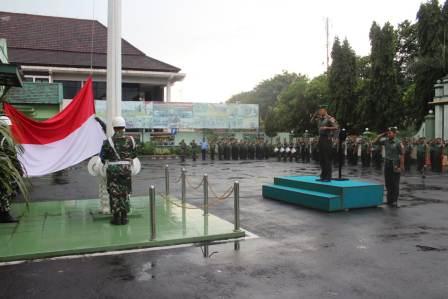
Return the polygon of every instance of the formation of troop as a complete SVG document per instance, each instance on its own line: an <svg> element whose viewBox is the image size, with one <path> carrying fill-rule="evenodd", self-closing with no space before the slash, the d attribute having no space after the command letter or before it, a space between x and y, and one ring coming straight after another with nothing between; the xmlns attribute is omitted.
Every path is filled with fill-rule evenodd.
<svg viewBox="0 0 448 299"><path fill-rule="evenodd" d="M258 160L269 159L272 151L272 146L266 141L246 141L234 139L229 139L214 141L209 144L205 138L198 144L194 139L188 146L183 139L179 144L180 150L180 155L181 161L185 161L186 156L190 153L193 161L196 161L200 152L202 160L206 160L208 156L212 160Z"/></svg>
<svg viewBox="0 0 448 299"><path fill-rule="evenodd" d="M283 142L277 141L272 144L267 141L247 141L232 139L226 139L208 143L205 139L198 143L194 140L188 144L183 139L179 145L181 162L190 157L194 162L198 159L207 160L264 160L274 157L277 161L306 163L315 162L320 163L319 138L312 137L307 129L302 136L295 138L289 143L285 138ZM403 138L401 141L404 148L404 171L410 171L412 167L423 173L426 164L435 172L443 172L443 157L448 155L448 142L439 138L430 140L423 138ZM362 135L350 135L341 145L343 165L347 164L352 166L359 165L363 167L382 167L385 159L385 149L381 144L373 142L373 133L366 129ZM339 163L339 139L335 137L330 140L331 144L330 153L333 165Z"/></svg>

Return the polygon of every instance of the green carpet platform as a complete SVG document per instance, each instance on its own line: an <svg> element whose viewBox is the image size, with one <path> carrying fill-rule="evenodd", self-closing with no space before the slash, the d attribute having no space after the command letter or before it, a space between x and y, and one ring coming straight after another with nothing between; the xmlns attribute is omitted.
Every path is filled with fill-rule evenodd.
<svg viewBox="0 0 448 299"><path fill-rule="evenodd" d="M295 204L307 207L330 212L357 208L374 207L382 204L384 188L381 184L353 180L324 182L317 181L318 177L312 176L283 176L274 178L274 184L267 184L262 186L263 197Z"/></svg>
<svg viewBox="0 0 448 299"><path fill-rule="evenodd" d="M20 217L20 222L11 224L0 224L0 262L41 258L119 250L205 242L236 238L245 236L244 231L234 231L234 225L211 214L207 217L203 217L203 211L187 204L185 208L178 207L176 199L171 198L172 203L168 202L157 195L156 202L157 235L155 240L150 241L149 201L148 197L135 197L131 199L132 210L129 216L129 225L116 226L109 224L110 216L99 214L99 199L86 200L52 201L31 203L27 209L25 204L17 203L12 205L12 214Z"/></svg>

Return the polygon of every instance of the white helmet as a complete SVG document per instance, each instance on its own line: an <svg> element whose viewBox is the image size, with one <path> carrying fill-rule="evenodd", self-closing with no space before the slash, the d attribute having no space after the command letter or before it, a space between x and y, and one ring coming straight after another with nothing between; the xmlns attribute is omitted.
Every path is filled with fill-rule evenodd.
<svg viewBox="0 0 448 299"><path fill-rule="evenodd" d="M112 125L114 128L119 127L126 127L126 123L124 118L120 116L115 117L112 121Z"/></svg>
<svg viewBox="0 0 448 299"><path fill-rule="evenodd" d="M11 126L12 124L12 123L9 117L5 116L0 116L0 123L5 124L3 125Z"/></svg>

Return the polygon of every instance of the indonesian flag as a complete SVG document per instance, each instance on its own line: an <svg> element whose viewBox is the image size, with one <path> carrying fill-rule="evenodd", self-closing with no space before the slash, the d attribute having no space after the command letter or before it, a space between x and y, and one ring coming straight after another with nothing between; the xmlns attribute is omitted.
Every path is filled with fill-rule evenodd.
<svg viewBox="0 0 448 299"><path fill-rule="evenodd" d="M17 142L23 146L24 152L19 155L19 159L22 163L28 176L39 176L49 174L69 167L75 165L88 158L100 152L103 141L106 137L100 125L95 119L95 111L91 77L90 76L83 87L77 94L66 108L50 119L41 122L30 119L16 109L8 103L4 103L4 110L6 114L12 121L12 132Z"/></svg>

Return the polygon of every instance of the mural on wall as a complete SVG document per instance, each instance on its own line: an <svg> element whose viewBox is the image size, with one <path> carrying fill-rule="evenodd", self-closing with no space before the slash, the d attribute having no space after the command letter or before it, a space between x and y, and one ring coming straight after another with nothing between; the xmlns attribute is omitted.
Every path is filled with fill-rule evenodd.
<svg viewBox="0 0 448 299"><path fill-rule="evenodd" d="M259 114L258 105L252 104L225 104L203 103L170 103L136 102L128 101L122 103L122 115L126 119L129 128L167 128L190 129L257 129L259 124ZM106 101L95 101L96 110L96 114L102 118L105 118L106 112Z"/></svg>

